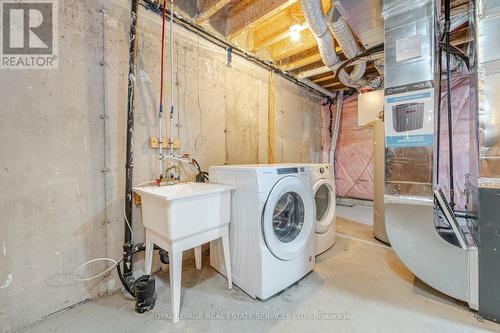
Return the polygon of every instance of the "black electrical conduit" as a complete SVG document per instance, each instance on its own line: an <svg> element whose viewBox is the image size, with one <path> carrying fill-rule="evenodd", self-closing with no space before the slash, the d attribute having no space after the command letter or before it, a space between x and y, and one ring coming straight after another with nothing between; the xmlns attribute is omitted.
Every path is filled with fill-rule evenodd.
<svg viewBox="0 0 500 333"><path fill-rule="evenodd" d="M337 74L344 68L348 66L353 62L359 59L370 56L371 55L377 53L384 52L384 43L381 43L369 49L364 52L359 54L356 56L345 61L336 69L335 73L335 77L337 77Z"/></svg>
<svg viewBox="0 0 500 333"><path fill-rule="evenodd" d="M210 32L201 26L186 18L175 13L173 13L174 22L210 42L244 58L265 69L272 71L277 74L299 86L306 89L311 92L318 94L322 97L331 98L322 92L317 90L294 77L287 72L282 70L277 67L270 61L265 61L250 53L242 49L236 45ZM141 5L145 8L152 11L162 17L163 11L163 5L156 1L150 0L142 0ZM167 8L166 11L171 18L171 10Z"/></svg>
<svg viewBox="0 0 500 333"><path fill-rule="evenodd" d="M127 120L126 161L126 170L124 214L124 233L123 256L116 266L119 277L122 284L128 293L137 300L136 307L136 311L143 312L154 306L154 281L146 275L136 280L132 277L133 267L133 254L146 250L144 243L136 244L133 243L132 232L133 221L132 220L132 198L133 170L134 154L133 150L134 130L135 85L136 69L137 35L137 24L139 0L131 0L130 28L129 35L130 39L129 54L128 89ZM155 249L162 250L155 245ZM122 262L123 268L119 267Z"/></svg>
<svg viewBox="0 0 500 333"><path fill-rule="evenodd" d="M441 49L448 50L450 54L456 55L458 57L464 62L468 70L469 68L470 70L470 61L469 57L465 54L458 48L456 46L450 45L446 45L446 42L441 41L439 44L439 48Z"/></svg>
<svg viewBox="0 0 500 333"><path fill-rule="evenodd" d="M126 170L124 222L124 234L123 257L116 266L119 278L125 289L132 297L137 298L137 292L144 293L146 289L142 287L136 288L136 284L141 284L150 283L150 281L144 281L144 276L135 281L132 275L133 267L133 254L146 250L144 243L134 244L132 236L132 197L134 150L133 152L134 129L135 86L137 49L137 25L139 0L131 0L130 28L129 35L130 41L129 54L128 93L127 116ZM208 174L202 171L198 162L193 159L192 162L198 170L197 181L202 182L208 181ZM160 251L160 257L162 262L168 264L168 258L164 250L155 245L154 249ZM152 305L143 303L141 304L140 313ZM123 268L119 265L123 262ZM150 294L145 296L152 297ZM136 304L136 311L138 310Z"/></svg>
<svg viewBox="0 0 500 333"><path fill-rule="evenodd" d="M442 56L443 48L441 46L445 37L445 32L439 36L438 47L439 48L438 55L438 94L437 117L437 150L436 163L437 169L437 178L436 183L439 184L439 180L440 172L439 174L440 156L440 144L441 122L441 110L442 88Z"/></svg>
<svg viewBox="0 0 500 333"><path fill-rule="evenodd" d="M440 156L440 143L441 121L441 110L442 88L441 86L442 82L442 74L441 76L442 68L442 49L440 48L438 53L439 57L438 62L438 88L437 119L437 147L436 162L437 168L436 166L437 172L436 183L439 184L439 180L440 172L439 174Z"/></svg>
<svg viewBox="0 0 500 333"><path fill-rule="evenodd" d="M450 24L451 26L450 17L450 0L445 0L445 24L444 28L446 48L447 79L447 94L448 128L449 150L449 169L450 202L450 206L454 212L455 204L454 181L453 169L453 145L452 122L451 89L451 79L450 56Z"/></svg>
<svg viewBox="0 0 500 333"><path fill-rule="evenodd" d="M138 8L139 0L131 0L131 6L129 39L130 37L129 56L128 89L127 122L126 160L126 169L124 223L123 265L123 275L128 279L132 278L133 261L132 260L133 251L132 232L132 210L133 162L134 118L135 88L136 66L137 28Z"/></svg>

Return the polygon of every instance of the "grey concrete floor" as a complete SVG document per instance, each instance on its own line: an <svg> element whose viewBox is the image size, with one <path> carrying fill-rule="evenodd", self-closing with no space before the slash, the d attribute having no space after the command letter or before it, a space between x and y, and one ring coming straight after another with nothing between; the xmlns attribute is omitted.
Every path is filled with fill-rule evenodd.
<svg viewBox="0 0 500 333"><path fill-rule="evenodd" d="M134 312L134 302L120 293L92 301L49 318L25 330L25 332L224 332L411 332L500 332L500 325L481 320L463 304L433 290L415 278L403 265L390 248L371 239L362 239L369 233L369 226L339 219L342 230L334 247L318 257L316 269L300 281L279 294L264 302L252 299L235 286L232 290L227 290L226 280L209 266L208 257L205 253L202 271L195 271L193 261L184 262L181 312L185 318L175 325L167 318L170 311L170 300L168 272L157 274L157 305L151 313L139 315ZM348 229L352 223L352 234ZM283 320L274 319L280 316Z"/></svg>
<svg viewBox="0 0 500 333"><path fill-rule="evenodd" d="M336 208L336 212L337 216L343 218L367 225L373 225L373 206L367 202L360 204L355 200L341 199L337 204Z"/></svg>

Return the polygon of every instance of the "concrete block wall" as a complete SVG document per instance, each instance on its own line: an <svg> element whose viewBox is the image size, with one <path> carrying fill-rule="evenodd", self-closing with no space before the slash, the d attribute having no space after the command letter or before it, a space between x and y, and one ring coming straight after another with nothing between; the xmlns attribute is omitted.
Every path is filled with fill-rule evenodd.
<svg viewBox="0 0 500 333"><path fill-rule="evenodd" d="M26 326L46 316L82 301L117 290L121 286L114 272L108 279L79 283L72 273L79 264L97 257L120 258L123 238L123 212L128 54L129 2L125 0L59 1L59 70L1 71L0 80L4 88L0 93L0 182L3 188L0 194L0 330L9 331ZM182 152L192 153L205 170L212 164L267 163L269 72L236 56L228 67L226 51L177 26L174 53L174 99L176 107L174 135L180 139ZM139 44L136 98L134 184L155 178L158 169L156 153L148 147L149 137L156 135L158 104L161 20L158 16L141 8L139 19ZM320 131L321 119L319 98L280 77L275 76L275 157L277 162L319 162L321 152ZM133 207L134 240L143 241L140 207ZM105 268L105 264L97 263L81 273L91 275ZM191 179L195 173L188 167L182 167L183 179ZM166 72L165 104L169 106L168 66ZM168 117L165 117L164 135L168 136ZM137 273L142 267L138 256Z"/></svg>

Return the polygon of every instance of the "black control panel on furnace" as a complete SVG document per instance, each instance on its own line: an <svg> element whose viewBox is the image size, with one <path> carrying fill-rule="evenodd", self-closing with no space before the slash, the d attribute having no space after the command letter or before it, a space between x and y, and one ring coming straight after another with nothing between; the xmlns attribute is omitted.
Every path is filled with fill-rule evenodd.
<svg viewBox="0 0 500 333"><path fill-rule="evenodd" d="M277 173L280 175L290 174L294 174L299 173L299 168L295 167L291 168L281 168L277 169ZM300 172L304 172L304 168L301 167L300 170Z"/></svg>

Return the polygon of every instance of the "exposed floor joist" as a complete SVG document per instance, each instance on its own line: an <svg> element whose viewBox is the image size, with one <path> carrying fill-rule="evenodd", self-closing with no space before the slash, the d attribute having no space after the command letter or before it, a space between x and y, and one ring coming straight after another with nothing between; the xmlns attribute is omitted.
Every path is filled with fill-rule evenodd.
<svg viewBox="0 0 500 333"><path fill-rule="evenodd" d="M270 56L273 61L278 61L309 49L314 47L317 43L315 38L308 28L307 30L300 32L301 37L299 41L290 43L288 39L285 39L271 45L268 49Z"/></svg>
<svg viewBox="0 0 500 333"><path fill-rule="evenodd" d="M280 66L283 70L290 71L316 62L321 61L321 55L319 54L319 50L317 46L313 47L300 53L294 55L285 59L275 62L277 66Z"/></svg>
<svg viewBox="0 0 500 333"><path fill-rule="evenodd" d="M271 17L264 22L254 27L252 32L253 42L253 51L267 47L282 40L286 40L291 44L295 43L289 39L290 35L290 27L294 25L298 25L300 33L301 32L308 29L308 25L305 20L300 4L300 2L296 2L275 15ZM331 7L331 0L321 0L323 5L324 11L327 12Z"/></svg>
<svg viewBox="0 0 500 333"><path fill-rule="evenodd" d="M223 30L227 38L237 45L252 52L263 60L270 61L283 70L288 71L299 79L307 78L313 82L327 89L337 88L339 83L335 81L331 69L324 66L314 36L310 30L302 12L299 0L196 0L200 11L198 22L206 22L217 13L217 17L221 16L224 20ZM465 25L452 35L452 45L463 47L474 38L469 35L468 27ZM468 0L452 0L452 15L468 11ZM298 25L300 40L292 41L290 29L292 25ZM325 15L332 6L332 0L317 0L322 2ZM342 60L346 60L338 46L336 50ZM377 58L381 55L375 55L372 60Z"/></svg>
<svg viewBox="0 0 500 333"><path fill-rule="evenodd" d="M199 11L198 18L197 16L196 20L198 23L202 23L206 21L233 0L197 0L197 6Z"/></svg>
<svg viewBox="0 0 500 333"><path fill-rule="evenodd" d="M277 14L298 1L299 0L256 0L252 2L243 0L239 2L229 10L226 24L227 30L227 35L231 40L234 39L246 29L250 28L264 22L268 19Z"/></svg>

